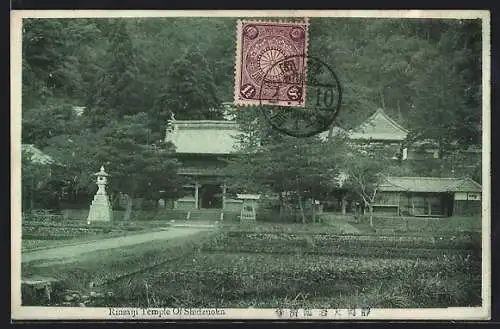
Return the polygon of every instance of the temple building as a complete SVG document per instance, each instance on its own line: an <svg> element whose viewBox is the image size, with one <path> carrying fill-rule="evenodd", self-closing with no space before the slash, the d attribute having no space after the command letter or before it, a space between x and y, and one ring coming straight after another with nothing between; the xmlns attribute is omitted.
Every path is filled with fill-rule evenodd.
<svg viewBox="0 0 500 329"><path fill-rule="evenodd" d="M174 208L188 210L214 208L229 210L240 211L242 201L235 198L228 198L224 172L225 160L237 151L237 137L240 133L237 123L233 121L190 120L186 121L176 120L171 120L168 124L166 135L166 141L172 142L176 147L177 157L183 165L179 174L186 176L190 182L185 187L185 196L174 202Z"/></svg>
<svg viewBox="0 0 500 329"><path fill-rule="evenodd" d="M175 201L173 208L189 211L199 209L217 209L227 212L240 212L243 202L227 190L224 169L228 159L238 151L238 136L241 132L235 120L177 120L173 118L168 123L165 140L173 143L176 147L177 157L183 165L179 173L187 177L189 182L185 187L185 196ZM380 189L374 211L397 215L424 216L447 216L480 213L481 185L469 178L407 177L388 177ZM335 133L344 133L350 141L377 153L384 152L396 160L407 162L413 159L426 160L434 158L436 153L431 149L421 149L418 145L409 149L403 147L408 131L390 117L382 109L378 109L358 127L347 132L340 128L336 128ZM353 200L345 200L343 196L338 197L332 196L332 200L321 200L327 210L334 211L349 212ZM478 151L470 153L476 161L481 160ZM326 139L329 132L320 133L321 138Z"/></svg>
<svg viewBox="0 0 500 329"><path fill-rule="evenodd" d="M395 159L407 160L408 149L403 148L403 144L409 132L403 127L387 115L385 111L379 108L368 118L357 127L349 131L346 131L338 127L336 133L342 133L348 138L350 142L359 146L368 148L372 152L383 152ZM328 136L328 132L322 132L319 137L325 140Z"/></svg>
<svg viewBox="0 0 500 329"><path fill-rule="evenodd" d="M406 138L408 131L387 115L384 110L379 108L373 114L357 127L347 132L346 133L351 141L365 142L369 141L383 143L401 143ZM319 135L323 138L326 138L328 132L324 132Z"/></svg>

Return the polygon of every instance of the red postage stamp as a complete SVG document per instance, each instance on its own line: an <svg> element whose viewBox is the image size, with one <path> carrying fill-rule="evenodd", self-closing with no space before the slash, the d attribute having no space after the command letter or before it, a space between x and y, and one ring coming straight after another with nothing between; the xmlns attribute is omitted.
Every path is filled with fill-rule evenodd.
<svg viewBox="0 0 500 329"><path fill-rule="evenodd" d="M266 105L289 106L303 106L306 94L306 66L308 39L308 22L290 22L238 21L237 28L237 47L235 77L234 105Z"/></svg>

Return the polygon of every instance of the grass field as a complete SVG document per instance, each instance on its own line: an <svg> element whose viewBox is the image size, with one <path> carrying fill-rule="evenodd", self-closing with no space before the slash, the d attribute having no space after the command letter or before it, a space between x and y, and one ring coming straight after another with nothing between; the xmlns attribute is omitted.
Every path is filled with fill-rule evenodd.
<svg viewBox="0 0 500 329"><path fill-rule="evenodd" d="M382 233L389 233L394 232L402 234L406 233L413 234L431 234L438 233L449 234L473 232L481 232L482 221L480 216L474 217L453 217L441 218L397 217L385 218L376 216L374 219L374 227L377 232ZM347 222L360 230L360 231L367 232L373 231L369 224L369 219L365 217L358 221L354 221L353 218L348 218Z"/></svg>
<svg viewBox="0 0 500 329"><path fill-rule="evenodd" d="M327 308L349 305L395 308L467 306L480 305L481 271L478 237L466 235L452 239L422 239L415 237L393 237L356 235L335 237L331 235L297 231L293 233L269 233L239 232L234 231L221 233L191 258L183 259L140 275L132 281L117 281L111 288L117 292L117 302L122 306L131 306L138 302L141 306L158 307L169 305L180 307L290 307ZM146 296L145 283L155 288Z"/></svg>
<svg viewBox="0 0 500 329"><path fill-rule="evenodd" d="M400 231L380 228L382 224L390 225L390 220L378 222L379 230L364 230L362 223L349 223L358 228L357 232L347 232L337 224L267 224L243 225L227 224L212 232L207 232L189 241L167 241L93 253L70 263L58 264L31 263L23 267L23 275L33 274L61 278L61 290L72 289L87 291L89 282L97 283L97 289L113 293L113 297L98 301L92 306L199 307L290 307L327 308L348 306L395 308L478 306L481 302L481 235L474 229L462 229L471 223L457 228L451 220L438 229L433 225L420 225L418 230Z"/></svg>

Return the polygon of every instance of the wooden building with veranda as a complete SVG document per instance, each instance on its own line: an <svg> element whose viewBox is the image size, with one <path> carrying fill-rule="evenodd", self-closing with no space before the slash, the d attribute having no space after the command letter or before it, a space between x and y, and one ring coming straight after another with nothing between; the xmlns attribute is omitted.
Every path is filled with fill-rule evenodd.
<svg viewBox="0 0 500 329"><path fill-rule="evenodd" d="M374 212L390 215L417 216L437 217L464 216L477 215L481 213L481 202L482 192L481 185L469 178L450 178L428 177L386 177L385 181L380 185L374 206Z"/></svg>

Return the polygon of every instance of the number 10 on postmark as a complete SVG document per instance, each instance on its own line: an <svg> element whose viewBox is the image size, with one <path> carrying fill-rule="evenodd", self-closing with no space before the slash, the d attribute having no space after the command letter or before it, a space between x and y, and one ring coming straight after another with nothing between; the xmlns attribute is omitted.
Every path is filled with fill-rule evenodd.
<svg viewBox="0 0 500 329"><path fill-rule="evenodd" d="M268 105L300 107L304 106L306 94L306 72L308 37L308 22L241 21L237 21L237 40L234 99L235 105Z"/></svg>

